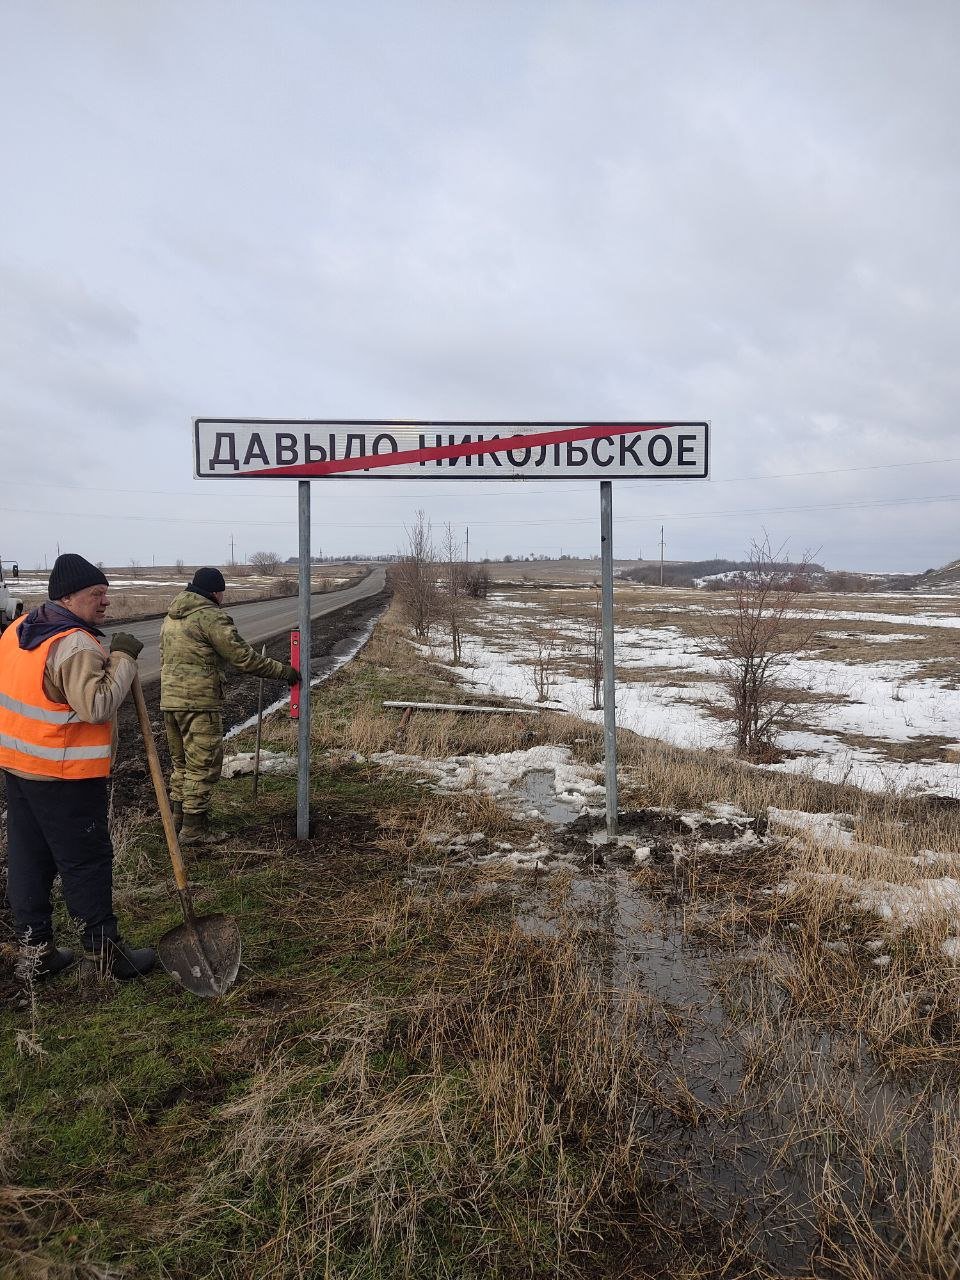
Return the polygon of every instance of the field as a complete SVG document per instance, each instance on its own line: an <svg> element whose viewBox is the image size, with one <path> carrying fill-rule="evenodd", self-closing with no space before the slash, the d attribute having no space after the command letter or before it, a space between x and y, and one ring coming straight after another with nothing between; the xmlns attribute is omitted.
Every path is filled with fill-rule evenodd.
<svg viewBox="0 0 960 1280"><path fill-rule="evenodd" d="M813 593L798 596L788 619L811 637L803 650L781 665L776 679L794 691L789 726L779 739L779 758L771 767L876 790L935 792L960 796L960 597L950 595L831 595ZM730 737L722 686L721 640L729 633L736 605L733 594L617 585L615 615L618 725L682 748L721 749ZM470 685L527 700L542 698L586 718L599 721L603 714L593 710L592 666L600 596L596 587L529 579L496 588L486 607L465 617L461 674ZM443 660L442 641L432 651Z"/></svg>
<svg viewBox="0 0 960 1280"><path fill-rule="evenodd" d="M165 613L174 596L184 589L197 566L128 566L103 568L110 584L108 622L116 623ZM224 602L225 606L288 595L297 593L297 566L283 565L278 573L264 574L245 564L223 568L227 586ZM7 584L13 596L23 600L25 610L35 607L47 599L48 571L22 571L18 579L8 580ZM313 567L311 589L315 592L337 589L363 575L363 565L331 563Z"/></svg>
<svg viewBox="0 0 960 1280"><path fill-rule="evenodd" d="M217 805L232 839L193 863L200 909L237 914L244 937L245 965L231 995L211 1006L178 992L162 974L123 990L74 976L45 986L0 968L11 997L0 1017L0 1274L33 1279L276 1277L631 1277L957 1280L960 1225L960 807L940 739L955 741L956 603L950 600L810 600L822 646L798 661L812 693L841 665L844 698L805 701L782 760L758 768L725 750L707 606L723 615L729 599L618 588L621 838L610 845L603 835L602 734L590 701L591 588L516 582L470 607L462 666L450 663L441 626L415 645L396 607L314 700L311 842L293 841L293 779L267 776L255 811L243 775L220 784ZM117 818L118 902L134 936L152 938L177 921L157 820L129 805ZM402 714L382 706L389 699L523 704L524 715ZM855 786L820 765L840 749L889 772L883 785ZM875 646L899 653L901 697L881 701ZM282 758L296 738L282 714L267 725L267 745ZM917 729L910 760L895 757L904 729ZM632 706L649 714L646 735L625 722ZM943 726L912 687L939 697ZM842 741L856 713L864 741Z"/></svg>

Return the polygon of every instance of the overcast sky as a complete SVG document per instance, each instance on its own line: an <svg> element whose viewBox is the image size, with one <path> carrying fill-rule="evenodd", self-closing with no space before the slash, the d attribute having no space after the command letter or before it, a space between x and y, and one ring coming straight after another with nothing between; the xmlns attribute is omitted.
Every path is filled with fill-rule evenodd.
<svg viewBox="0 0 960 1280"><path fill-rule="evenodd" d="M0 0L0 555L33 567L66 548L112 564L223 561L261 549L296 553L295 483L192 479L192 416L561 420L706 419L713 425L711 481L614 484L615 552L653 557L664 524L667 557L742 556L760 532L835 567L918 571L960 557L960 327L959 4L910 0L588 0L384 0L242 0ZM471 554L595 552L599 546L597 482L459 484L339 480L313 484L313 543L326 553L395 551L418 507L469 532Z"/></svg>

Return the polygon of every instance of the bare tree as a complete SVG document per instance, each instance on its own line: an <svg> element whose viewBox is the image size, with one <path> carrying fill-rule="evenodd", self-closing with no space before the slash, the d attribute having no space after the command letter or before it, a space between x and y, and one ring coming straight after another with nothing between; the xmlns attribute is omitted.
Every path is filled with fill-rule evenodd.
<svg viewBox="0 0 960 1280"><path fill-rule="evenodd" d="M558 667L562 652L563 629L561 619L549 617L527 625L525 631L533 650L533 660L531 666L531 674L537 701L544 702L550 699L557 679Z"/></svg>
<svg viewBox="0 0 960 1280"><path fill-rule="evenodd" d="M443 605L450 636L453 664L459 664L461 657L461 611L459 598L465 579L465 568L461 556L461 548L455 537L451 526L448 522L445 527L443 546L444 567L443 582Z"/></svg>
<svg viewBox="0 0 960 1280"><path fill-rule="evenodd" d="M807 591L811 556L805 556L799 565L783 565L766 536L751 547L751 568L733 586L733 611L716 612L709 627L716 645L723 672L722 685L731 702L736 751L748 759L763 761L776 758L776 739L794 721L801 690L781 683L791 660L811 648L817 629L817 622L804 607L801 598Z"/></svg>
<svg viewBox="0 0 960 1280"><path fill-rule="evenodd" d="M414 524L406 529L407 541L407 552L399 558L394 574L395 596L406 619L412 626L418 639L427 640L438 613L438 601L436 557L432 536L432 528L423 511L418 509Z"/></svg>
<svg viewBox="0 0 960 1280"><path fill-rule="evenodd" d="M595 590L590 626L588 659L592 686L592 696L591 709L598 710L603 708L603 661L602 602L600 590Z"/></svg>
<svg viewBox="0 0 960 1280"><path fill-rule="evenodd" d="M282 563L279 555L271 551L258 551L249 556L249 563L263 574L270 576L278 576L282 571Z"/></svg>
<svg viewBox="0 0 960 1280"><path fill-rule="evenodd" d="M465 579L464 588L467 595L474 599L486 599L489 589L490 581L487 566L482 564L465 565Z"/></svg>

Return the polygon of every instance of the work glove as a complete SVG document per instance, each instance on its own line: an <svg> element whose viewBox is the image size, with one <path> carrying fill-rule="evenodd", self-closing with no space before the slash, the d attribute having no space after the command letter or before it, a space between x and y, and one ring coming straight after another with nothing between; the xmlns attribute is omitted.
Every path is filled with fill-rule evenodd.
<svg viewBox="0 0 960 1280"><path fill-rule="evenodd" d="M113 635L110 645L110 652L122 652L136 660L145 645L132 633L119 632Z"/></svg>
<svg viewBox="0 0 960 1280"><path fill-rule="evenodd" d="M287 665L284 676L289 686L293 686L301 683L301 673L291 665Z"/></svg>

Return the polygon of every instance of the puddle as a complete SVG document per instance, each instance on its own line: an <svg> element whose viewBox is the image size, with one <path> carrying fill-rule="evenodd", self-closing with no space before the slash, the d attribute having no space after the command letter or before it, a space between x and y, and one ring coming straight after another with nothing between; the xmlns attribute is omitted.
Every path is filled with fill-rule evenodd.
<svg viewBox="0 0 960 1280"><path fill-rule="evenodd" d="M483 833L438 833L432 842L448 851L451 867L505 863L533 875L485 888L509 893L517 925L531 936L574 938L609 992L640 1000L636 1031L644 1062L635 1083L637 1128L645 1135L644 1172L677 1194L693 1220L704 1213L736 1234L745 1249L781 1274L804 1274L824 1245L820 1233L828 1218L842 1246L840 1221L868 1220L879 1235L897 1239L903 1233L888 1202L876 1194L877 1177L906 1183L943 1154L941 1133L953 1131L960 1108L953 1090L931 1093L920 1080L894 1082L879 1070L866 1039L830 1026L792 1003L788 989L801 961L774 936L748 933L732 923L728 888L714 897L691 891L685 872L699 857L707 867L725 858L727 886L749 879L752 866L778 839L768 834L765 822L726 805L693 812L653 808L620 813L620 841L608 846L597 817L557 792L557 775L549 767L534 767L513 780L511 794L529 814L547 821L524 849L484 839Z"/></svg>
<svg viewBox="0 0 960 1280"><path fill-rule="evenodd" d="M745 942L739 949L715 947L690 931L691 913L709 919L710 909L688 902L666 907L648 897L623 868L573 878L563 907L552 906L547 893L533 894L516 907L518 925L532 936L565 936L582 931L610 990L641 992L650 998L650 1015L638 1031L649 1063L641 1121L650 1138L644 1164L652 1177L671 1184L695 1208L741 1232L746 1245L777 1267L797 1268L809 1261L817 1244L814 1205L823 1181L824 1150L817 1127L833 1130L831 1158L847 1203L855 1207L866 1186L861 1160L849 1137L849 1124L864 1126L875 1142L882 1134L928 1152L935 1122L930 1108L908 1119L911 1092L879 1079L866 1058L849 1054L850 1043L825 1031L818 1022L793 1015L786 992L764 963L770 943ZM904 1121L886 1130L891 1114Z"/></svg>
<svg viewBox="0 0 960 1280"><path fill-rule="evenodd" d="M565 825L575 822L581 815L581 809L571 802L561 798L556 792L556 775L552 769L531 769L521 777L517 793L521 800L526 802L536 815L555 825Z"/></svg>

